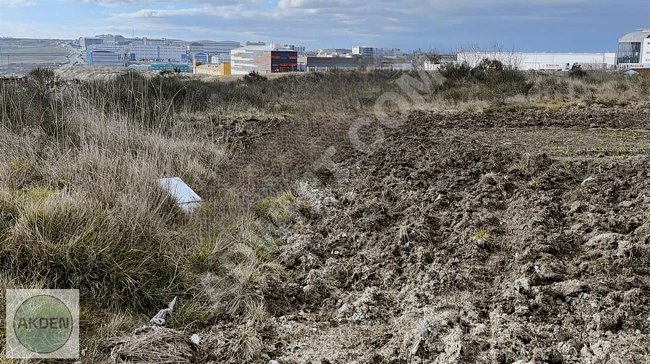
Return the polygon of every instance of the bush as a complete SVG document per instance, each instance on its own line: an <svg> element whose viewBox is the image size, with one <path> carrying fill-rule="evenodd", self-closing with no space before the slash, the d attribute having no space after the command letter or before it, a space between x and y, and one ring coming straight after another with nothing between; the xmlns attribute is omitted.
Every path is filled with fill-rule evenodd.
<svg viewBox="0 0 650 364"><path fill-rule="evenodd" d="M267 77L263 76L258 73L254 72L250 72L250 73L244 76L243 79L246 83L251 84L267 81L268 79Z"/></svg>
<svg viewBox="0 0 650 364"><path fill-rule="evenodd" d="M472 68L466 63L456 64L458 63L446 63L441 66L439 71L442 76L445 77L448 83L453 83L458 81L469 80L472 75Z"/></svg>
<svg viewBox="0 0 650 364"><path fill-rule="evenodd" d="M33 80L40 84L50 84L54 82L56 77L55 73L52 69L37 67L29 72L27 75L28 80Z"/></svg>
<svg viewBox="0 0 650 364"><path fill-rule="evenodd" d="M540 82L538 84L536 88L536 92L544 96L565 96L569 95L570 91L570 85L568 81L564 79L559 79L555 77L548 77L550 78L545 78Z"/></svg>
<svg viewBox="0 0 650 364"><path fill-rule="evenodd" d="M446 64L442 66L440 72L446 79L444 86L447 90L443 96L444 99L456 102L465 101L469 98L468 90L465 86L477 85L476 90L474 94L477 99L491 101L517 95L528 95L534 84L528 81L528 78L524 72L517 70L506 69L504 65L498 60L483 59L476 67L472 68L466 63L456 64Z"/></svg>
<svg viewBox="0 0 650 364"><path fill-rule="evenodd" d="M569 71L569 76L572 78L583 78L587 76L588 75L586 71L582 69L581 65L575 62Z"/></svg>

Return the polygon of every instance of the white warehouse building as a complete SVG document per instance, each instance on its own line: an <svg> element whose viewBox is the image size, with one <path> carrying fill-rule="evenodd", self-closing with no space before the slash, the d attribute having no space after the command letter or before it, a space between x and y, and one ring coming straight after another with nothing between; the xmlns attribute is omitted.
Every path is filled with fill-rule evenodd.
<svg viewBox="0 0 650 364"><path fill-rule="evenodd" d="M626 68L650 66L650 29L637 29L636 31L627 34L619 38L617 61L619 68Z"/></svg>
<svg viewBox="0 0 650 364"><path fill-rule="evenodd" d="M457 59L459 63L466 62L472 67L476 66L484 59L495 59L501 61L506 66L523 70L568 70L576 63L581 65L585 69L612 69L616 67L616 53L529 53L501 51L497 52L458 52Z"/></svg>

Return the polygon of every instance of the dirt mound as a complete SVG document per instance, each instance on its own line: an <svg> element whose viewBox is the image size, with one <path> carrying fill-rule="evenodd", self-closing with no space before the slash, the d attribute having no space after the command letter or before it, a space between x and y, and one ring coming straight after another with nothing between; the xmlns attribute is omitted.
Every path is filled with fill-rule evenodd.
<svg viewBox="0 0 650 364"><path fill-rule="evenodd" d="M285 294L272 297L268 306L275 310L274 329L277 335L267 356L282 363L332 363L529 362L644 362L650 360L649 288L650 284L650 228L648 217L650 198L648 133L636 130L648 122L647 113L641 109L613 111L592 109L572 111L533 111L449 116L414 114L403 127L386 132L386 140L372 155L356 154L338 164L350 174L346 181L306 181L296 189L302 215L278 230L287 241L280 255L290 277L276 288Z"/></svg>

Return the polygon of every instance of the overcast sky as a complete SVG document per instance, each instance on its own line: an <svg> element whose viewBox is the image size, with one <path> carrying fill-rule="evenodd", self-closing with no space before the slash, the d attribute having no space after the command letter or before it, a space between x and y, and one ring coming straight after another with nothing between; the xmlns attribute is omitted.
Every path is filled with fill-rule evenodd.
<svg viewBox="0 0 650 364"><path fill-rule="evenodd" d="M202 39L247 41L258 40L305 45L310 49L364 45L401 48L405 50L434 48L445 51L472 44L486 46L497 43L508 49L523 51L558 51L593 52L616 51L618 37L637 28L650 27L650 0L373 0L198 0L194 1L108 0L0 0L0 36L40 38L75 38L105 33L142 36L176 38L188 40Z"/></svg>

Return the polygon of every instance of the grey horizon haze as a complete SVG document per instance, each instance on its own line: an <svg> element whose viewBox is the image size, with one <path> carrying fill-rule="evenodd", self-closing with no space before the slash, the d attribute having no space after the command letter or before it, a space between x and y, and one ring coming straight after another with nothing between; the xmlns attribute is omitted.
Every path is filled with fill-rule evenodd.
<svg viewBox="0 0 650 364"><path fill-rule="evenodd" d="M235 2L220 0L175 1L123 0L0 0L0 37L11 37L71 39L105 33L154 37L162 37L195 40L201 39L274 42L306 45L310 49L363 45L401 48L406 50L435 48L444 51L475 44L486 47L498 43L507 49L546 52L616 52L618 37L637 28L650 27L650 3L646 0L629 0L624 3L612 0L452 0L425 1L405 0L380 0L373 2L354 0L244 0Z"/></svg>

